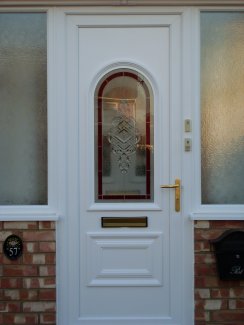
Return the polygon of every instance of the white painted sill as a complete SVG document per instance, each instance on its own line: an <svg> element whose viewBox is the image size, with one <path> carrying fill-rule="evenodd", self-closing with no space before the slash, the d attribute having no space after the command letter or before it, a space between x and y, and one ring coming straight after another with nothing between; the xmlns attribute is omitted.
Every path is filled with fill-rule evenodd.
<svg viewBox="0 0 244 325"><path fill-rule="evenodd" d="M30 207L18 206L11 207L7 206L9 207L1 207L0 210L0 221L53 221L57 221L60 219L60 215L55 211L46 206L44 207L34 206Z"/></svg>
<svg viewBox="0 0 244 325"><path fill-rule="evenodd" d="M191 220L224 220L233 221L244 220L244 210L243 205L242 207L233 209L233 207L227 206L226 207L222 206L220 207L215 207L204 209L197 210L192 212L189 216Z"/></svg>

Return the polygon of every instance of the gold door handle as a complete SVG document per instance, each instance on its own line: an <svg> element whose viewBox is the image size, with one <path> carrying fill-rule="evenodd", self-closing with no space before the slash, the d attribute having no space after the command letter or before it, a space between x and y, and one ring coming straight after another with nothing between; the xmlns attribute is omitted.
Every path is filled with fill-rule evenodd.
<svg viewBox="0 0 244 325"><path fill-rule="evenodd" d="M161 185L160 188L170 188L168 189L174 188L175 190L175 211L178 212L180 211L180 205L181 189L181 183L180 179L176 179L175 182L175 184L167 185Z"/></svg>

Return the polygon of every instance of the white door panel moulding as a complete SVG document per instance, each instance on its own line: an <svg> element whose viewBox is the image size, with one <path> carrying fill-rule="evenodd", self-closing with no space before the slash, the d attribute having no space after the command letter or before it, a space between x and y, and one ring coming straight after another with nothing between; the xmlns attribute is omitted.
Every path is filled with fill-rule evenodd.
<svg viewBox="0 0 244 325"><path fill-rule="evenodd" d="M163 256L163 249L162 232L137 233L133 232L125 232L121 233L111 232L106 233L99 232L95 233L87 233L87 256L91 256L87 261L88 286L162 286L163 271L163 267L162 263L157 263L159 256ZM124 262L123 255L128 256ZM115 256L110 261L110 259L115 252Z"/></svg>

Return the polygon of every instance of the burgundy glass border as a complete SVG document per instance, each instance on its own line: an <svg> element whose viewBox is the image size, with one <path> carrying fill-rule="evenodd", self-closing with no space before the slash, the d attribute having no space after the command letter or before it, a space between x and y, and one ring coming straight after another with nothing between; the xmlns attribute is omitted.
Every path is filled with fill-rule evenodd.
<svg viewBox="0 0 244 325"><path fill-rule="evenodd" d="M98 131L97 135L98 151L98 197L97 195L98 200L151 200L151 187L150 172L151 168L150 157L150 121L150 94L147 86L143 79L135 73L127 71L120 71L116 72L105 79L100 86L98 92L97 106L98 110ZM107 84L114 79L123 76L129 77L138 81L142 86L144 90L146 97L146 194L138 195L127 195L129 194L121 195L103 195L103 189L102 176L103 163L102 132L102 102L103 92Z"/></svg>

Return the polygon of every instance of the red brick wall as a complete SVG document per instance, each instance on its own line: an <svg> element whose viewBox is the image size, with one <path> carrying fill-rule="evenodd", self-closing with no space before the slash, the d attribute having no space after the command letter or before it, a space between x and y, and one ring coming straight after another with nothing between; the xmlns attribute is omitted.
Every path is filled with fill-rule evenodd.
<svg viewBox="0 0 244 325"><path fill-rule="evenodd" d="M239 281L219 280L216 267L215 258L209 243L209 240L217 238L225 231L231 229L244 229L244 221L197 221L195 224L195 325L222 325L226 324L231 325L244 325L244 281Z"/></svg>
<svg viewBox="0 0 244 325"><path fill-rule="evenodd" d="M6 325L25 324L34 325L39 324L43 325L47 324L52 325L56 324L55 303L55 222L0 222L0 325ZM216 267L214 255L209 244L209 240L217 238L225 231L229 229L244 229L244 221L197 221L195 224L195 325L244 325L244 281L223 281L219 280ZM6 258L2 252L3 242L10 234L15 234L21 237L24 243L24 252L18 261L11 261Z"/></svg>
<svg viewBox="0 0 244 325"><path fill-rule="evenodd" d="M55 222L0 222L0 324L4 325L11 324L28 324L32 325L39 324L55 324L55 295L56 291L55 286ZM16 261L11 261L4 256L3 251L3 242L10 234L15 234L22 238L24 246L23 255Z"/></svg>

